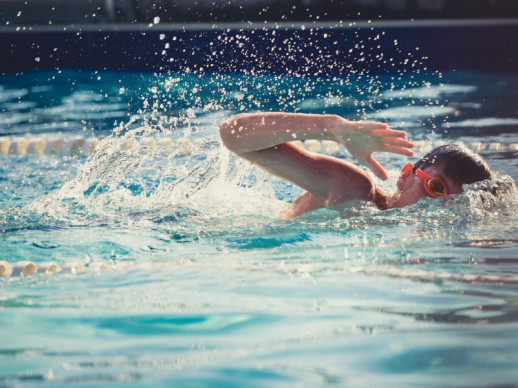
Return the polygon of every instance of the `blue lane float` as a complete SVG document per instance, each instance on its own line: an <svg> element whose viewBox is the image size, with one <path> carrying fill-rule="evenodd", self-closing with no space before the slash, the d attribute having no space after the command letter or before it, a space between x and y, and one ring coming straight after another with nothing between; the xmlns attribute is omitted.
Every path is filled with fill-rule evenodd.
<svg viewBox="0 0 518 388"><path fill-rule="evenodd" d="M518 19L463 20L346 22L306 22L234 23L217 25L204 23L186 24L149 24L62 26L0 26L0 48L4 54L0 67L1 73L64 68L89 69L140 70L184 72L212 72L283 73L313 75L338 75L368 72L394 73L428 69L439 70L463 69L489 71L518 71L518 40L508 38L518 35Z"/></svg>

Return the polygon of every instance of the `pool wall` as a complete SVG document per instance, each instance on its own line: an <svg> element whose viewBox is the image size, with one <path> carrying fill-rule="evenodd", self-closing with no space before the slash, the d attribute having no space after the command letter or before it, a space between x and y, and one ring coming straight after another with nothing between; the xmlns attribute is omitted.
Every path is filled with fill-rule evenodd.
<svg viewBox="0 0 518 388"><path fill-rule="evenodd" d="M518 72L518 19L389 21L367 22L311 22L202 24L143 24L112 25L5 27L0 28L0 48L3 54L0 69L2 73L62 68L206 72L251 72L290 73L316 75L332 75L369 72L393 73L424 69L443 70L463 69L469 70Z"/></svg>

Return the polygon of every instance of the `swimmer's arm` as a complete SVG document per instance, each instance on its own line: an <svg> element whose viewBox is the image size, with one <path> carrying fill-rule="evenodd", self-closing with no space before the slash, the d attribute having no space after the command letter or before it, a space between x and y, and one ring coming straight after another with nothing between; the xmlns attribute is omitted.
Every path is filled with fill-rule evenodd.
<svg viewBox="0 0 518 388"><path fill-rule="evenodd" d="M240 154L240 156L274 175L287 180L302 188L311 194L314 202L320 204L315 207L329 207L352 200L372 200L376 190L376 186L370 176L363 170L355 165L334 157L309 152L293 143L283 143L278 145L259 150Z"/></svg>
<svg viewBox="0 0 518 388"><path fill-rule="evenodd" d="M351 151L367 159L372 156L372 152L379 147L378 143L386 145L385 141L373 141L381 137L375 134L371 136L368 131L376 130L394 132L401 138L404 132L389 130L386 125L378 123L362 123L363 127L358 124L343 119L338 116L273 113L259 114L244 114L236 116L221 125L220 132L223 142L230 150L273 174L289 181L308 191L320 205L317 207L327 207L352 200L370 200L376 203L380 192L368 174L357 166L334 157L311 153L290 142L296 139L323 139L341 141ZM343 139L339 136L345 137L349 132L349 136ZM362 131L368 134L362 135Z"/></svg>
<svg viewBox="0 0 518 388"><path fill-rule="evenodd" d="M320 140L328 140L340 142L358 161L366 166L380 178L384 180L388 178L385 170L372 156L372 152L388 152L411 156L413 144L404 139L406 132L389 129L387 124L375 122L350 121L336 115L320 115L308 114L275 112L273 113L257 113L236 115L221 125L220 134L225 146L235 153L245 158L248 153L253 152L297 140L315 139Z"/></svg>
<svg viewBox="0 0 518 388"><path fill-rule="evenodd" d="M239 154L264 149L276 145L292 141L309 139L328 140L336 140L333 130L338 127L343 119L335 115L298 114L278 112L262 113L240 114L233 117L223 123L220 130L221 137L225 145L234 152Z"/></svg>

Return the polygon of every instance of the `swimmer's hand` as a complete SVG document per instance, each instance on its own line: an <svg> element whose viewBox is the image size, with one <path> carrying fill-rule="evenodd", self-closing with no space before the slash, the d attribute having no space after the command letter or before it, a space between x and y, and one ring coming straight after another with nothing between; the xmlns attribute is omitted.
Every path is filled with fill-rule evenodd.
<svg viewBox="0 0 518 388"><path fill-rule="evenodd" d="M338 130L334 131L337 141L341 143L355 159L366 166L378 177L383 180L387 180L388 176L385 170L373 156L373 152L389 152L409 156L415 155L411 150L414 146L414 144L404 139L407 132L390 129L387 124L376 122L353 122L344 119Z"/></svg>

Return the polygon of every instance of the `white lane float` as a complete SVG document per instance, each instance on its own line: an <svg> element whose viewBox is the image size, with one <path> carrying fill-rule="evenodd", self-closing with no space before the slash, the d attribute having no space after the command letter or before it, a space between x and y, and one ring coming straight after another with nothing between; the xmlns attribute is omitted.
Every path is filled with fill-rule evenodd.
<svg viewBox="0 0 518 388"><path fill-rule="evenodd" d="M308 151L318 153L322 150L322 145L320 141L312 139L309 139L304 141L304 146Z"/></svg>
<svg viewBox="0 0 518 388"><path fill-rule="evenodd" d="M18 155L22 155L26 154L29 143L25 138L17 138L10 144L9 151L10 153Z"/></svg>
<svg viewBox="0 0 518 388"><path fill-rule="evenodd" d="M33 275L37 273L37 268L35 264L33 262L29 261L17 261L12 268L12 275L17 276L15 275L22 276L29 276Z"/></svg>
<svg viewBox="0 0 518 388"><path fill-rule="evenodd" d="M42 273L47 274L55 274L61 272L61 268L57 263L53 262L46 262L42 263L37 264L37 273L42 274Z"/></svg>
<svg viewBox="0 0 518 388"><path fill-rule="evenodd" d="M67 263L62 266L61 272L71 274L77 274L82 273L86 271L86 267L82 263L78 262L70 262L72 263Z"/></svg>
<svg viewBox="0 0 518 388"><path fill-rule="evenodd" d="M39 263L36 263L32 261L18 261L14 263L10 263L2 260L0 263L0 278L19 277L27 277L35 275L48 275L63 274L76 275L87 272L94 272L98 274L104 272L111 270L115 268L113 264L100 261L91 263L86 266L80 262L70 262L61 266L57 263L52 261ZM120 269L124 266L119 266Z"/></svg>
<svg viewBox="0 0 518 388"><path fill-rule="evenodd" d="M0 278L3 277L10 277L12 273L12 266L6 261L0 261Z"/></svg>
<svg viewBox="0 0 518 388"><path fill-rule="evenodd" d="M0 137L0 154L3 155L7 155L9 152L11 142L9 138L5 137Z"/></svg>
<svg viewBox="0 0 518 388"><path fill-rule="evenodd" d="M185 155L189 155L191 153L192 149L192 144L190 140L186 138L180 141L180 148L181 152Z"/></svg>
<svg viewBox="0 0 518 388"><path fill-rule="evenodd" d="M39 155L43 155L45 151L47 143L47 141L43 139L38 139L30 141L27 149L27 153L32 154Z"/></svg>
<svg viewBox="0 0 518 388"><path fill-rule="evenodd" d="M38 138L27 139L22 137L13 138L7 137L0 137L0 155L24 155L28 154L37 155L53 154L68 155L91 155L101 140L94 137L83 139L78 137L64 138L59 137L50 139ZM192 152L192 143L190 139L186 138L181 139L144 137L140 139L133 139L126 142L123 147L129 150L139 146L143 151L157 149L164 155L168 155L174 147L178 147L181 154L188 155ZM341 148L340 144L334 141L309 139L304 141L297 140L292 143L309 151L331 155L339 153ZM506 151L518 151L518 143L504 144L497 142L485 143L477 141L469 144L459 142L455 144L462 144L476 152L489 151L501 152ZM434 142L419 140L414 142L416 153L426 153L437 147L448 143L442 140Z"/></svg>
<svg viewBox="0 0 518 388"><path fill-rule="evenodd" d="M108 263L103 261L90 263L86 266L79 262L65 263L61 269L59 265L53 262L36 264L30 261L23 261L17 262L12 265L5 261L0 261L0 278L8 278L12 276L24 277L50 275L60 276L64 274L73 275L79 275L85 273L94 273L98 275L107 271L132 271L136 270L153 271L162 271L168 268L173 268L179 264L165 263ZM371 266L365 267L344 265L340 270L354 274L362 273L368 276L384 276L396 278L406 278L426 282L446 281L476 283L503 284L518 284L518 275L510 275L464 274L461 273L424 271L418 268L410 267Z"/></svg>
<svg viewBox="0 0 518 388"><path fill-rule="evenodd" d="M54 261L37 263L27 260L25 261L18 261L14 263L10 263L6 261L0 261L0 278L19 277L25 277L44 274L51 275L60 273L71 274L78 274L86 271L87 269L81 262L75 262L67 263L62 267ZM87 268L97 271L95 272L103 272L110 269L110 266L102 262L98 263L94 263Z"/></svg>
<svg viewBox="0 0 518 388"><path fill-rule="evenodd" d="M500 143L494 142L492 143L490 143L488 149L492 151L499 151L503 149L502 145Z"/></svg>

